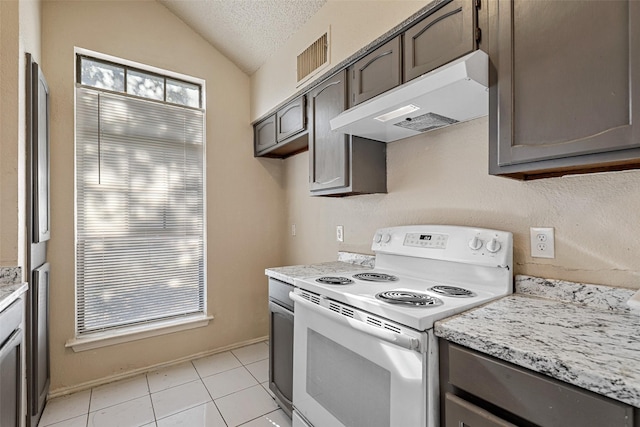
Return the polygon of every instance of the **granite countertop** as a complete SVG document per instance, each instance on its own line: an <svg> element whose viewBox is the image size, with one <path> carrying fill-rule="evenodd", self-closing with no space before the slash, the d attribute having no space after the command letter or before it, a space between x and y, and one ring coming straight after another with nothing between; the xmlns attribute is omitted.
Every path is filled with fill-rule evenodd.
<svg viewBox="0 0 640 427"><path fill-rule="evenodd" d="M269 268L264 271L266 275L293 285L295 279L338 273L360 270L369 270L373 268L374 260L373 256L344 252L338 253L338 261L320 263Z"/></svg>
<svg viewBox="0 0 640 427"><path fill-rule="evenodd" d="M625 403L640 409L640 312L630 310L625 302L634 294L634 290L543 279L526 276L516 276L516 294L435 323L435 334L447 340Z"/></svg>

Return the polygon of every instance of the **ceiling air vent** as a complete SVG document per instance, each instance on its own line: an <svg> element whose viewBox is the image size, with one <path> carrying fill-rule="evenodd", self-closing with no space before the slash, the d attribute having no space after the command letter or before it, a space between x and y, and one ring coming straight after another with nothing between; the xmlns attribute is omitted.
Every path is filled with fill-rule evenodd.
<svg viewBox="0 0 640 427"><path fill-rule="evenodd" d="M298 84L305 82L307 80L319 70L325 67L329 62L329 31L327 31L319 38L297 56L297 80Z"/></svg>

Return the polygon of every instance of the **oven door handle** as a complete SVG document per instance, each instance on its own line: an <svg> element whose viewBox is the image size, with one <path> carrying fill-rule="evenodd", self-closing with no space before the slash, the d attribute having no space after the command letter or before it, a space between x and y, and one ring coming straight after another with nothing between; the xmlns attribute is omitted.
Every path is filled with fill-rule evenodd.
<svg viewBox="0 0 640 427"><path fill-rule="evenodd" d="M320 305L308 301L295 293L291 292L290 297L296 303L308 309L333 320L339 323L380 339L407 349L419 351L420 347L420 342L418 339L405 335L395 333L372 326L360 320L339 314Z"/></svg>

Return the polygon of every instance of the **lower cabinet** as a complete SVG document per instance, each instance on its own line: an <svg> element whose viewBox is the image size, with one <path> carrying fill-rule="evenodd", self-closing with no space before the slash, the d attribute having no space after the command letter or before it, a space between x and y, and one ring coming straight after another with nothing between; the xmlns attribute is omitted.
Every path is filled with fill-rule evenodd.
<svg viewBox="0 0 640 427"><path fill-rule="evenodd" d="M551 378L441 339L439 347L440 355L441 427L448 427L500 427L521 426L562 427L608 426L615 427L640 427L640 410L629 405Z"/></svg>
<svg viewBox="0 0 640 427"><path fill-rule="evenodd" d="M22 299L19 299L0 313L0 427L17 427L22 426L23 414L23 367L22 363L23 345L23 333L21 326L24 308Z"/></svg>
<svg viewBox="0 0 640 427"><path fill-rule="evenodd" d="M516 425L506 421L477 406L470 403L450 393L446 393L442 398L444 398L446 427L458 427L462 426L471 427L516 427Z"/></svg>
<svg viewBox="0 0 640 427"><path fill-rule="evenodd" d="M292 417L293 373L293 359L294 345L293 341L294 325L294 304L288 294L294 289L293 285L269 277L269 309L270 313L269 356L269 388L274 395L276 401L288 416Z"/></svg>
<svg viewBox="0 0 640 427"><path fill-rule="evenodd" d="M331 130L329 120L347 109L347 72L344 70L315 87L308 95L309 136L310 186L311 195L319 195L342 196L355 194L386 193L386 147L383 143L349 135Z"/></svg>

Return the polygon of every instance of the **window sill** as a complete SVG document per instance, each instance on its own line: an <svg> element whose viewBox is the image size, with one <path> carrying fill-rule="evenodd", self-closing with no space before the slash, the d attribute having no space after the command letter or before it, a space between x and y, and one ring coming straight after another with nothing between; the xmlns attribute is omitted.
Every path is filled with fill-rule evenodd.
<svg viewBox="0 0 640 427"><path fill-rule="evenodd" d="M214 316L201 316L155 323L152 325L139 326L116 332L105 332L92 334L86 337L70 339L64 346L68 348L72 348L75 352L79 352L119 344L171 333L207 326Z"/></svg>

